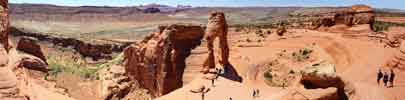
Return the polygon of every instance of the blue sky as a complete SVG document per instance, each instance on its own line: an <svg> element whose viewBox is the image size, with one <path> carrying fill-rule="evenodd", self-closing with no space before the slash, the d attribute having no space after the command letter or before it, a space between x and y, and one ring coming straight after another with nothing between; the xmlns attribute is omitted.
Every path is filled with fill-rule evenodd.
<svg viewBox="0 0 405 100"><path fill-rule="evenodd" d="M9 2L14 3L34 3L53 4L57 5L78 6L85 6L83 5L90 6L130 6L153 3L169 5L173 6L180 5L205 6L229 6L233 7L238 6L346 6L356 4L365 4L370 5L377 8L390 8L401 9L405 10L405 0L9 0Z"/></svg>

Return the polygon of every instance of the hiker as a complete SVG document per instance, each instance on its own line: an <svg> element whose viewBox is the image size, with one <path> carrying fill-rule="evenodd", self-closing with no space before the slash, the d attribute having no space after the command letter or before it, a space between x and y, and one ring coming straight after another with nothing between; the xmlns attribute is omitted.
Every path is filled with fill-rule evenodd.
<svg viewBox="0 0 405 100"><path fill-rule="evenodd" d="M389 79L390 84L391 82L391 87L395 86L394 85L394 82L395 74L392 68L391 70L390 76Z"/></svg>
<svg viewBox="0 0 405 100"><path fill-rule="evenodd" d="M385 72L383 76L384 87L385 86L387 86L388 79L389 77L387 73Z"/></svg>
<svg viewBox="0 0 405 100"><path fill-rule="evenodd" d="M377 83L379 86L380 81L383 76L383 72L382 74L381 69L378 69L377 76Z"/></svg>
<svg viewBox="0 0 405 100"><path fill-rule="evenodd" d="M217 74L220 75L224 73L221 71L224 71L220 68L216 68Z"/></svg>
<svg viewBox="0 0 405 100"><path fill-rule="evenodd" d="M215 87L214 82L215 79L211 79L212 87Z"/></svg>
<svg viewBox="0 0 405 100"><path fill-rule="evenodd" d="M220 74L221 74L221 69L220 68L216 68L216 73L217 75L215 79L217 80L218 79Z"/></svg>
<svg viewBox="0 0 405 100"><path fill-rule="evenodd" d="M208 88L203 87L202 91L203 90L202 92L201 90L201 94L202 100L204 100L205 96L205 92L206 93L211 90Z"/></svg>
<svg viewBox="0 0 405 100"><path fill-rule="evenodd" d="M254 88L253 91L252 97L255 98L256 96L256 90Z"/></svg>

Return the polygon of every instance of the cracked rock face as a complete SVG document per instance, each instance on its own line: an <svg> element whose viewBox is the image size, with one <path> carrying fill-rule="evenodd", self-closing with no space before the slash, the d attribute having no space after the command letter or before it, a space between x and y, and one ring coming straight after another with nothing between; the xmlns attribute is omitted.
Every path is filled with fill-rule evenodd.
<svg viewBox="0 0 405 100"><path fill-rule="evenodd" d="M341 11L335 12L333 15L333 17L329 17L321 18L320 19L315 21L316 24L314 29L316 29L325 27L342 26L340 25L346 26L349 28L354 26L355 25L368 25L365 31L369 31L373 29L373 25L375 20L375 14L374 10L370 6L364 5L354 5Z"/></svg>
<svg viewBox="0 0 405 100"><path fill-rule="evenodd" d="M354 97L355 90L350 83L342 79L340 76L336 75L336 73L334 65L329 63L320 63L319 65L313 66L315 65L305 67L301 72L302 77L301 78L299 82L301 83L295 86L294 92L290 90L288 94L284 96L283 100L301 100L305 99L306 100L347 100Z"/></svg>
<svg viewBox="0 0 405 100"><path fill-rule="evenodd" d="M9 35L9 23L8 6L8 0L0 0L0 44L2 44L5 49L8 53L8 51L10 48L8 37Z"/></svg>
<svg viewBox="0 0 405 100"><path fill-rule="evenodd" d="M38 45L38 40L34 39L36 38L26 37L22 37L19 41L17 46L17 50L22 51L29 54L39 58L43 61L46 62L46 59L43 53L39 44Z"/></svg>
<svg viewBox="0 0 405 100"><path fill-rule="evenodd" d="M124 65L127 73L132 80L137 80L140 86L144 88L149 90L154 96L160 96L168 93L176 89L181 87L183 84L182 80L182 76L184 72L186 58L190 55L192 49L193 49L200 44L203 37L204 33L203 29L199 26L183 24L171 24L173 25L161 26L159 27L159 31L146 37L142 42L135 45L129 47L124 50Z"/></svg>
<svg viewBox="0 0 405 100"><path fill-rule="evenodd" d="M211 14L208 20L207 28L205 32L205 36L204 38L207 42L208 54L209 54L204 64L204 67L203 72L207 73L209 69L215 68L215 59L218 59L220 64L223 66L227 64L229 64L228 57L229 59L229 48L227 38L228 26L225 18L225 14L221 12L215 12ZM220 58L215 58L214 45L214 40L218 38L219 40L219 46L220 50L219 52Z"/></svg>

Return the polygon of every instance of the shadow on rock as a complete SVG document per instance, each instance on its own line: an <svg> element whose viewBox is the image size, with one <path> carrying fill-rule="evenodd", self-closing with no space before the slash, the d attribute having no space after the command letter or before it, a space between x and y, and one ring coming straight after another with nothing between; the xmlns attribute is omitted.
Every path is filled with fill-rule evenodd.
<svg viewBox="0 0 405 100"><path fill-rule="evenodd" d="M224 74L221 74L219 75L230 80L236 81L238 82L242 82L242 77L240 76L239 75L236 70L233 66L232 64L228 63L229 64L225 64L224 67Z"/></svg>

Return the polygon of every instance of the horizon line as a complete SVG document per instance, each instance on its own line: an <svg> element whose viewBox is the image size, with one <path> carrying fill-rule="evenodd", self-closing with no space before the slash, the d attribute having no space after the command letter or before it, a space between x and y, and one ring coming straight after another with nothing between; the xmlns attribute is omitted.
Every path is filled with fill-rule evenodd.
<svg viewBox="0 0 405 100"><path fill-rule="evenodd" d="M306 8L310 8L327 7L351 7L349 6L333 6L329 5L325 6L295 6L287 5L285 6L281 5L273 6L275 5L269 6L271 5L267 6L201 6L183 5L180 4L176 5L168 5L156 3L152 3L141 5L126 5L122 6L118 5L67 5L59 4L41 3L9 3L9 5L12 4L17 4L24 5L22 4L35 5L49 5L53 6L70 7L139 7L153 4L167 6L171 7L186 6L191 6L191 8L205 7L209 8L210 7L215 7L232 8L236 8L253 7L264 7L262 8L271 7L291 7ZM369 6L375 9L387 9L404 10L405 12L405 9L397 8L381 8L375 7L368 5ZM360 4L354 4L357 5L362 5ZM366 5L368 4L363 4Z"/></svg>

